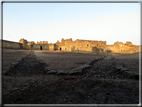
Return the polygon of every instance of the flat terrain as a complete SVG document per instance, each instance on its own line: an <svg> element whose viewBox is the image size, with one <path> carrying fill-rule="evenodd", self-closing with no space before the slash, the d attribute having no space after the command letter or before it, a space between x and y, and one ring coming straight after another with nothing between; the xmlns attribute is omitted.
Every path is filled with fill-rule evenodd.
<svg viewBox="0 0 142 107"><path fill-rule="evenodd" d="M2 59L3 57L2 61L2 65L3 67L8 65L13 62L14 62L14 60L18 59L28 54L29 52L29 50L23 50L9 49L3 49L2 52Z"/></svg>
<svg viewBox="0 0 142 107"><path fill-rule="evenodd" d="M123 54L117 54L113 55L113 54L104 55L82 54L69 53L61 52L50 52L40 51L42 52L34 51L36 52L31 52L31 54L23 59L18 66L14 68L5 75L2 76L2 100L3 104L139 104L139 81L130 78L120 73L116 70L115 65L115 58L118 58L119 61L122 55L124 58ZM84 69L82 74L78 75L64 75L50 74L46 74L43 69L45 65L39 62L36 58L37 56L53 69L62 69L68 71L68 72L75 67L79 66L87 62L87 61L105 56L103 60L94 61L89 68ZM121 61L126 64L124 66L129 66L129 62L134 63L131 66L134 72L137 72L137 68L135 69L138 65L133 58L138 59L139 54L132 54L125 59L125 62ZM3 60L5 57L3 54ZM10 53L9 56L10 59Z"/></svg>
<svg viewBox="0 0 142 107"><path fill-rule="evenodd" d="M35 55L39 57L44 62L52 69L59 70L64 70L68 72L72 69L84 64L88 61L92 60L93 59L101 58L101 57L105 55L101 55L87 54L71 53L55 51L56 52L48 51L42 51L44 52L38 51L34 51Z"/></svg>
<svg viewBox="0 0 142 107"><path fill-rule="evenodd" d="M123 54L125 53L121 54L113 54L115 53L111 54L117 59L124 63L124 67L125 67L135 72L139 73L139 54L138 53L130 54Z"/></svg>

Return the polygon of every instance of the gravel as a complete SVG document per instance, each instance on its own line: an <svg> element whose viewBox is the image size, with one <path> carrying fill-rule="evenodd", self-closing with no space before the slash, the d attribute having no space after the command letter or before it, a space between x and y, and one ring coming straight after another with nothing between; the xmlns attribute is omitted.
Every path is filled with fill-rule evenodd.
<svg viewBox="0 0 142 107"><path fill-rule="evenodd" d="M129 79L129 77L122 74L121 73L120 71L116 69L115 65L115 61L114 57L113 57L110 55L108 55L108 56L103 59L104 60L99 60L93 63L92 66L87 69L84 69L84 78L96 78L111 79Z"/></svg>
<svg viewBox="0 0 142 107"><path fill-rule="evenodd" d="M5 75L10 76L12 76L17 77L18 76L20 77L25 76L23 77L33 76L46 74L46 72L44 72L44 68L45 64L41 63L37 60L35 54L34 56L34 52L32 52L32 53L23 59L18 65L18 66L15 67L8 71L9 72ZM15 64L17 63L12 63Z"/></svg>

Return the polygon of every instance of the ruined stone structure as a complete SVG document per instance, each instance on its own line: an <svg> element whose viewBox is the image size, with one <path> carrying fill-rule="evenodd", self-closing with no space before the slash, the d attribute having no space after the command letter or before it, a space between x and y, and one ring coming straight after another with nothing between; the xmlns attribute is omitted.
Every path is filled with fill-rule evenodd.
<svg viewBox="0 0 142 107"><path fill-rule="evenodd" d="M3 40L2 43L2 47L4 48L17 49L22 49L24 45L21 43L14 42L5 40Z"/></svg>
<svg viewBox="0 0 142 107"><path fill-rule="evenodd" d="M10 48L17 48L22 49L20 48L31 50L53 50L51 51L58 50L68 52L85 53L107 53L111 52L118 53L132 53L139 52L139 46L137 45L133 45L131 41L130 43L129 41L125 43L119 42L118 41L116 42L112 45L106 45L106 41L102 41L86 40L80 40L78 39L74 41L71 39L73 38L67 39L62 38L61 42L57 41L55 44L49 43L46 41L42 41L35 43L34 41L28 42L28 41L24 39L20 39L19 42L20 43L12 42L7 42L3 40L3 47Z"/></svg>
<svg viewBox="0 0 142 107"><path fill-rule="evenodd" d="M46 41L39 41L41 42L37 42L37 44L48 44L48 42Z"/></svg>

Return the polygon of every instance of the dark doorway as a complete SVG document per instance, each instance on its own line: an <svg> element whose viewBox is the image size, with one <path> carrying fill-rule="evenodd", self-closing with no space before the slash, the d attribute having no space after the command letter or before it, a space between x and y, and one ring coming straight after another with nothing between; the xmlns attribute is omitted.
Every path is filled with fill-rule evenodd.
<svg viewBox="0 0 142 107"><path fill-rule="evenodd" d="M42 50L42 46L40 46L40 50Z"/></svg>
<svg viewBox="0 0 142 107"><path fill-rule="evenodd" d="M60 49L61 51L61 46Z"/></svg>

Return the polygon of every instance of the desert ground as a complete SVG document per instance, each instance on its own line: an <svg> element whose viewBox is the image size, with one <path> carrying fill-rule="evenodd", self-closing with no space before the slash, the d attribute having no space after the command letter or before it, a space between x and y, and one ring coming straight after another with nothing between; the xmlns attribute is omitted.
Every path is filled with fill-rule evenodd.
<svg viewBox="0 0 142 107"><path fill-rule="evenodd" d="M82 54L65 52L53 51L39 51L17 50L7 50L5 49L2 54L2 67L8 66L10 64L14 61L22 57L24 58L18 65L12 68L4 75L2 75L2 103L5 104L139 104L139 80L130 77L122 74L119 70L116 69L115 61L118 60L123 63L125 68L129 69L134 72L139 72L139 53L131 54L117 54L115 53L95 55L96 54ZM63 70L68 73L73 69L81 65L82 65L91 60L94 60L90 67L84 68L81 74L77 74L71 75L67 74L63 75L58 75L57 73L53 74L48 74L44 69L47 65L50 69L59 70ZM41 62L42 59L42 64Z"/></svg>

